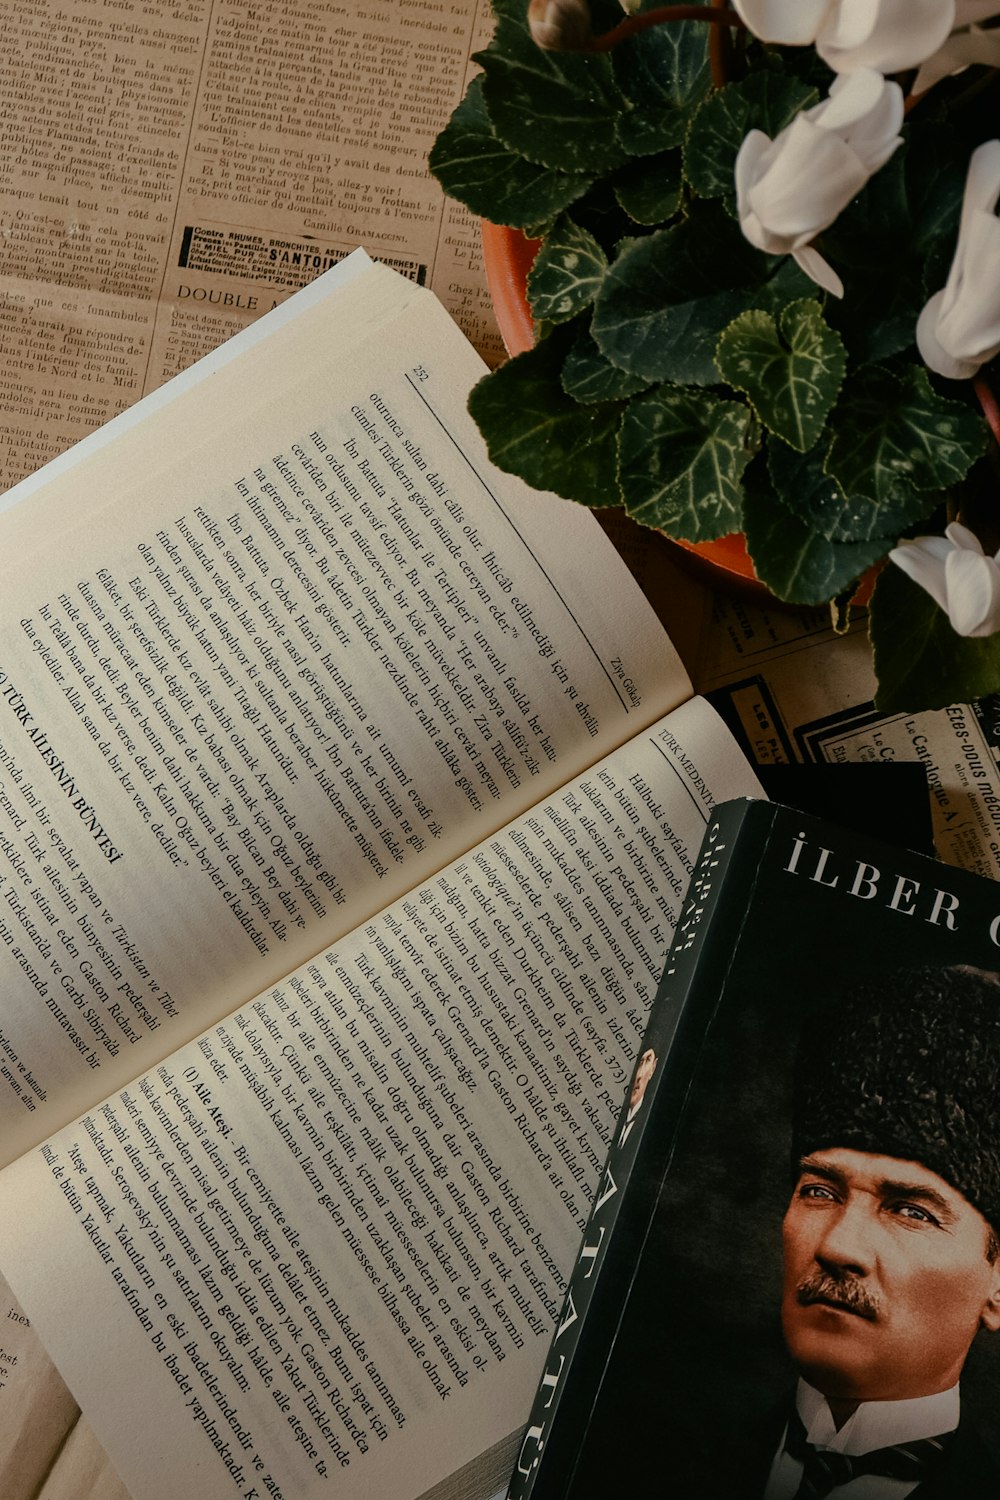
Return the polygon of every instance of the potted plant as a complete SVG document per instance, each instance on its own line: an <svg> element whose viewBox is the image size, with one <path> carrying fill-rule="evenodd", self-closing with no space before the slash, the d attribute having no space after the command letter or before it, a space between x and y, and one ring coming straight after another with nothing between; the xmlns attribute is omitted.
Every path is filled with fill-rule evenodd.
<svg viewBox="0 0 1000 1500"><path fill-rule="evenodd" d="M478 383L468 404L496 463L536 486L592 506L622 505L638 521L691 544L742 532L758 576L778 599L842 610L862 573L883 562L869 612L880 708L890 711L937 707L1000 690L1000 463L1000 420L991 387L1000 348L1000 29L1000 0L753 0L658 7L589 0L494 0L497 27L477 75L434 147L429 164L448 193L494 224L509 225L539 242L527 287L536 343Z"/></svg>

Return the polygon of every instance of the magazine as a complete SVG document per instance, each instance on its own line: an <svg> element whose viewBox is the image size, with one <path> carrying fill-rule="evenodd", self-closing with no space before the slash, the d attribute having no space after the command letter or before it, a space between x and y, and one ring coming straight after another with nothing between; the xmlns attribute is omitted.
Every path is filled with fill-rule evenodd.
<svg viewBox="0 0 1000 1500"><path fill-rule="evenodd" d="M1000 1148L1000 890L995 883L778 805L739 800L718 809L709 826L510 1485L515 1500L577 1500L607 1493L618 1475L668 1494L776 1500L798 1495L960 1497L996 1494L1000 1453L997 1394L1000 1380Z"/></svg>

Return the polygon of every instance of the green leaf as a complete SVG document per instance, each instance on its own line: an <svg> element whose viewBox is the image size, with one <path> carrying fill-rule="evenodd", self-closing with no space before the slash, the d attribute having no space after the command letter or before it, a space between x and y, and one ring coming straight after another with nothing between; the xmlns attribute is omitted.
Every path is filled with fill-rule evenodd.
<svg viewBox="0 0 1000 1500"><path fill-rule="evenodd" d="M823 235L821 245L845 283L845 297L830 303L826 316L841 332L858 363L884 360L913 346L917 319L927 298L944 284L954 248L968 159L968 144L958 141L942 120L930 126L904 126L905 143Z"/></svg>
<svg viewBox="0 0 1000 1500"><path fill-rule="evenodd" d="M942 708L957 702L968 703L1000 689L1000 633L982 639L957 636L946 615L924 591L891 562L880 574L870 607L870 629L878 686L874 704L881 713L897 713Z"/></svg>
<svg viewBox="0 0 1000 1500"><path fill-rule="evenodd" d="M566 322L592 303L607 271L607 258L594 237L567 216L562 216L545 238L528 276L527 291L533 318L537 321Z"/></svg>
<svg viewBox="0 0 1000 1500"><path fill-rule="evenodd" d="M561 382L564 392L576 401L588 404L596 402L622 400L645 389L651 383L639 377L633 376L611 364L600 351L587 328L581 328L567 355L562 369Z"/></svg>
<svg viewBox="0 0 1000 1500"><path fill-rule="evenodd" d="M871 541L844 543L831 540L814 530L810 524L788 510L767 484L765 480L745 484L744 527L748 548L758 577L780 600L803 605L816 605L827 602L852 585L867 568L885 555L894 540L882 538Z"/></svg>
<svg viewBox="0 0 1000 1500"><path fill-rule="evenodd" d="M911 365L897 375L880 366L868 366L847 384L831 420L833 436L825 467L848 494L863 495L882 503L891 502L901 483L919 490L941 489L958 482L987 447L984 421L965 404L936 395L924 369Z"/></svg>
<svg viewBox="0 0 1000 1500"><path fill-rule="evenodd" d="M626 155L617 138L617 126L623 105L607 55L549 52L538 47L521 23L500 17L492 44L475 58L483 67L483 92L489 116L500 139L530 161L565 172L598 174L618 165Z"/></svg>
<svg viewBox="0 0 1000 1500"><path fill-rule="evenodd" d="M561 173L536 165L510 149L497 138L482 99L482 79L477 76L433 146L429 159L430 169L447 194L489 221L524 229L549 221L588 190L592 179L587 173Z"/></svg>
<svg viewBox="0 0 1000 1500"><path fill-rule="evenodd" d="M748 310L728 325L719 342L715 361L724 380L747 395L763 423L793 448L806 452L818 439L841 388L846 364L846 354L840 337L825 324L818 302L802 299L787 306L777 321L763 310Z"/></svg>
<svg viewBox="0 0 1000 1500"><path fill-rule="evenodd" d="M613 185L617 200L629 216L637 222L646 225L660 225L677 214L682 202L682 186L678 152L668 151L656 155L635 158L617 172Z"/></svg>
<svg viewBox="0 0 1000 1500"><path fill-rule="evenodd" d="M835 543L856 543L882 539L884 552L909 527L924 519L935 508L938 496L901 483L882 500L847 494L825 470L823 446L818 445L806 453L798 453L780 441L768 442L768 467L773 487L786 509L811 530Z"/></svg>
<svg viewBox="0 0 1000 1500"><path fill-rule="evenodd" d="M563 392L559 376L572 331L568 327L559 329L533 349L516 357L483 378L470 393L468 408L486 442L491 460L500 468L518 476L532 486L596 507L621 504L616 472L617 436L622 408L617 402L582 407Z"/></svg>
<svg viewBox="0 0 1000 1500"><path fill-rule="evenodd" d="M688 219L628 244L611 264L595 303L592 331L600 348L613 363L636 375L653 380L669 379L678 383L713 384L719 380L714 354L719 335L746 307L755 283L762 281L767 269L765 257L748 245L738 228L713 204L693 204Z"/></svg>
<svg viewBox="0 0 1000 1500"><path fill-rule="evenodd" d="M635 399L626 408L621 427L619 470L621 490L628 513L643 524L660 529L673 537L693 541L713 539L742 528L742 499L741 476L752 454L755 436L753 416L745 405L665 385L649 395Z"/></svg>
<svg viewBox="0 0 1000 1500"><path fill-rule="evenodd" d="M650 155L681 144L692 107L712 87L708 58L708 26L698 21L655 26L613 49L616 78L629 106L619 125L619 138L632 155Z"/></svg>
<svg viewBox="0 0 1000 1500"><path fill-rule="evenodd" d="M736 203L734 177L735 160L744 138L751 129L759 129L773 139L802 109L818 102L818 93L795 78L775 71L761 70L750 74L739 82L728 84L708 97L693 117L684 145L684 172L693 189L703 198L722 198L729 212L735 214Z"/></svg>
<svg viewBox="0 0 1000 1500"><path fill-rule="evenodd" d="M750 306L771 312L776 317L789 303L803 298L815 300L817 293L816 283L804 273L791 256L781 257L768 256L765 261L766 279L754 289L748 301Z"/></svg>
<svg viewBox="0 0 1000 1500"><path fill-rule="evenodd" d="M624 242L635 235L636 223L623 209L614 191L612 176L596 180L583 197L574 204L572 217L576 224L591 233L608 257L618 253Z"/></svg>
<svg viewBox="0 0 1000 1500"><path fill-rule="evenodd" d="M491 9L497 18L504 17L512 21L519 21L523 30L527 28L527 6L522 4L520 0L491 0Z"/></svg>

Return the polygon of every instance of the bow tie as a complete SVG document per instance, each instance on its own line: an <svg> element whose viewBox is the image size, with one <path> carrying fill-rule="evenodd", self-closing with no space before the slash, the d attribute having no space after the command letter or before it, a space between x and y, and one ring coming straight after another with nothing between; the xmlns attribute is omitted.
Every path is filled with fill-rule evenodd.
<svg viewBox="0 0 1000 1500"><path fill-rule="evenodd" d="M888 1446L853 1456L814 1447L807 1441L804 1425L796 1410L792 1412L789 1422L784 1450L803 1464L803 1475L793 1500L821 1500L836 1488L845 1485L858 1476L872 1474L914 1483L922 1479L944 1451L953 1433Z"/></svg>

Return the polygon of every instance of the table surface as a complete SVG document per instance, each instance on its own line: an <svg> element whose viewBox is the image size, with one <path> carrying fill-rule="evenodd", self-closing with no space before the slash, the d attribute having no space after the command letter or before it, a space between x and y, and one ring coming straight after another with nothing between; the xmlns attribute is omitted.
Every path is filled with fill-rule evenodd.
<svg viewBox="0 0 1000 1500"><path fill-rule="evenodd" d="M491 25L487 0L452 0L443 26L440 4L415 0L401 19L397 0L362 0L319 13L291 0L282 8L299 28L310 20L311 54L282 43L275 4L250 7L196 0L184 6L149 0L134 28L113 30L114 12L92 16L89 30L53 0L5 16L8 96L23 102L10 124L0 207L4 233L3 346L19 356L7 373L3 484L10 484L203 354L357 242L433 287L490 364L503 358L479 253L478 224L444 199L424 167L433 138L460 97ZM984 793L999 797L998 721L989 705L954 715L876 715L863 611L839 637L822 611L784 609L704 582L669 544L616 513L600 518L676 643L697 691L706 692L756 763L911 760L924 764L935 783L934 820L941 857L995 877L1000 873L1000 849L982 813ZM6 1287L0 1282L0 1494L7 1500L128 1500L111 1466ZM122 169L104 177L87 163L87 140L112 142ZM49 40L56 35L77 52L71 83L48 67ZM961 744L976 746L988 774L974 791L965 772ZM154 34L157 22L175 36L173 64L168 70ZM58 108L77 156L43 121ZM328 107L315 108L314 66L322 70ZM511 1463L506 1449L496 1455L497 1485Z"/></svg>

